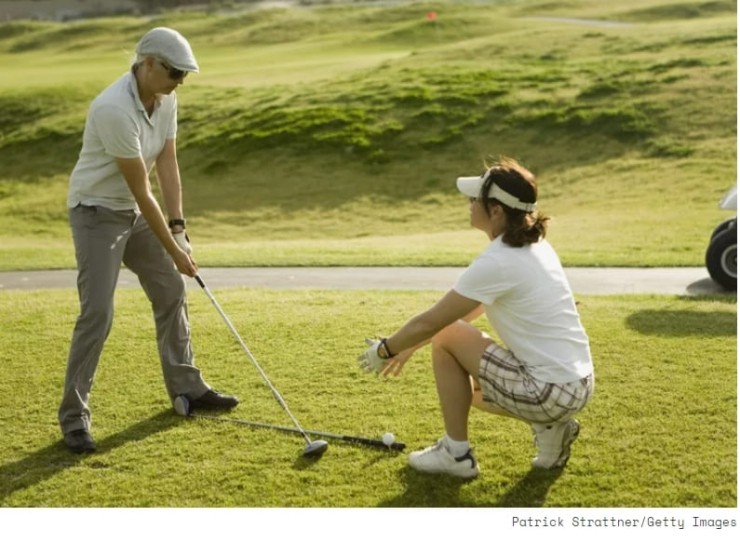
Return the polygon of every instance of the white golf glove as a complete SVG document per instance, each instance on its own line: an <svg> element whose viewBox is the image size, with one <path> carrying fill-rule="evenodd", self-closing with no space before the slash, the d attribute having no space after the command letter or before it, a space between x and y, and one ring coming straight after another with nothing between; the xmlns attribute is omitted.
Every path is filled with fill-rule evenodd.
<svg viewBox="0 0 740 543"><path fill-rule="evenodd" d="M365 342L369 347L363 354L359 356L357 360L360 361L359 368L366 372L374 372L377 374L381 371L388 360L380 357L378 353L378 348L381 344L381 340L373 340L366 337Z"/></svg>
<svg viewBox="0 0 740 543"><path fill-rule="evenodd" d="M177 233L172 234L176 242L181 249L188 254L192 254L192 248L189 242L189 238L184 230Z"/></svg>

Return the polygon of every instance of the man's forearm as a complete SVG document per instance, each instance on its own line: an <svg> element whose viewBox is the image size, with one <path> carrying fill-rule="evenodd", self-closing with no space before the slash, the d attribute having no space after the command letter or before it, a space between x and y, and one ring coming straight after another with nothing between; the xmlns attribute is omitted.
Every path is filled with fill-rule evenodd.
<svg viewBox="0 0 740 543"><path fill-rule="evenodd" d="M162 194L166 211L169 219L183 219L181 176L180 177L174 140L168 140L162 153L156 163L157 178Z"/></svg>
<svg viewBox="0 0 740 543"><path fill-rule="evenodd" d="M136 200L141 212L151 229L161 242L165 249L170 255L174 255L176 251L180 250L171 233L166 223L160 207L153 195L149 194Z"/></svg>
<svg viewBox="0 0 740 543"><path fill-rule="evenodd" d="M169 174L164 176L158 175L159 183L168 217L171 219L180 219L184 218L182 205L181 190L181 183L178 175Z"/></svg>
<svg viewBox="0 0 740 543"><path fill-rule="evenodd" d="M171 234L161 208L151 189L150 181L143 160L139 158L116 158L117 163L130 189L143 216L168 253L174 258L181 250Z"/></svg>

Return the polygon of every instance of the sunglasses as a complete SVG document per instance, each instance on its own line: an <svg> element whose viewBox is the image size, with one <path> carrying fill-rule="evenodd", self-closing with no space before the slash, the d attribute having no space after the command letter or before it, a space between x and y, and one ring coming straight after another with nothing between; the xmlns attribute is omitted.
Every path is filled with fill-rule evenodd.
<svg viewBox="0 0 740 543"><path fill-rule="evenodd" d="M158 60L161 66L168 71L168 76L173 80L178 80L184 78L188 72L186 71L174 68L163 61L162 60Z"/></svg>

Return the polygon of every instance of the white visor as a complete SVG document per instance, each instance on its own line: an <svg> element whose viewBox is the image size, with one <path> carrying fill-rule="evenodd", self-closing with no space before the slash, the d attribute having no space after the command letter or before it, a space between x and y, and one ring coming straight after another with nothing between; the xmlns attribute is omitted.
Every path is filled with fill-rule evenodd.
<svg viewBox="0 0 740 543"><path fill-rule="evenodd" d="M536 202L532 203L524 202L520 201L517 197L505 191L493 182L488 194L488 198L496 199L505 205L512 208L529 212L534 211L537 205ZM487 178L484 174L483 176L474 177L459 177L456 182L458 190L463 194L472 198L479 198L481 195L481 190Z"/></svg>

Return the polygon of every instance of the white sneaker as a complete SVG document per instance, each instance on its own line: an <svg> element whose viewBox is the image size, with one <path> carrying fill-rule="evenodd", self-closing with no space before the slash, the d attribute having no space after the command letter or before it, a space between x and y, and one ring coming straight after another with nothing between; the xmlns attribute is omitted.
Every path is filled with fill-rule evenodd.
<svg viewBox="0 0 740 543"><path fill-rule="evenodd" d="M430 473L442 473L464 478L471 478L476 477L479 473L479 465L473 454L471 449L461 457L454 458L444 445L442 438L437 443L420 451L412 452L409 456L409 463L411 467L419 471Z"/></svg>
<svg viewBox="0 0 740 543"><path fill-rule="evenodd" d="M580 426L577 420L571 418L567 422L547 424L531 424L534 435L534 442L539 454L532 460L532 466L536 468L551 469L564 467L570 458L571 447L579 435Z"/></svg>

